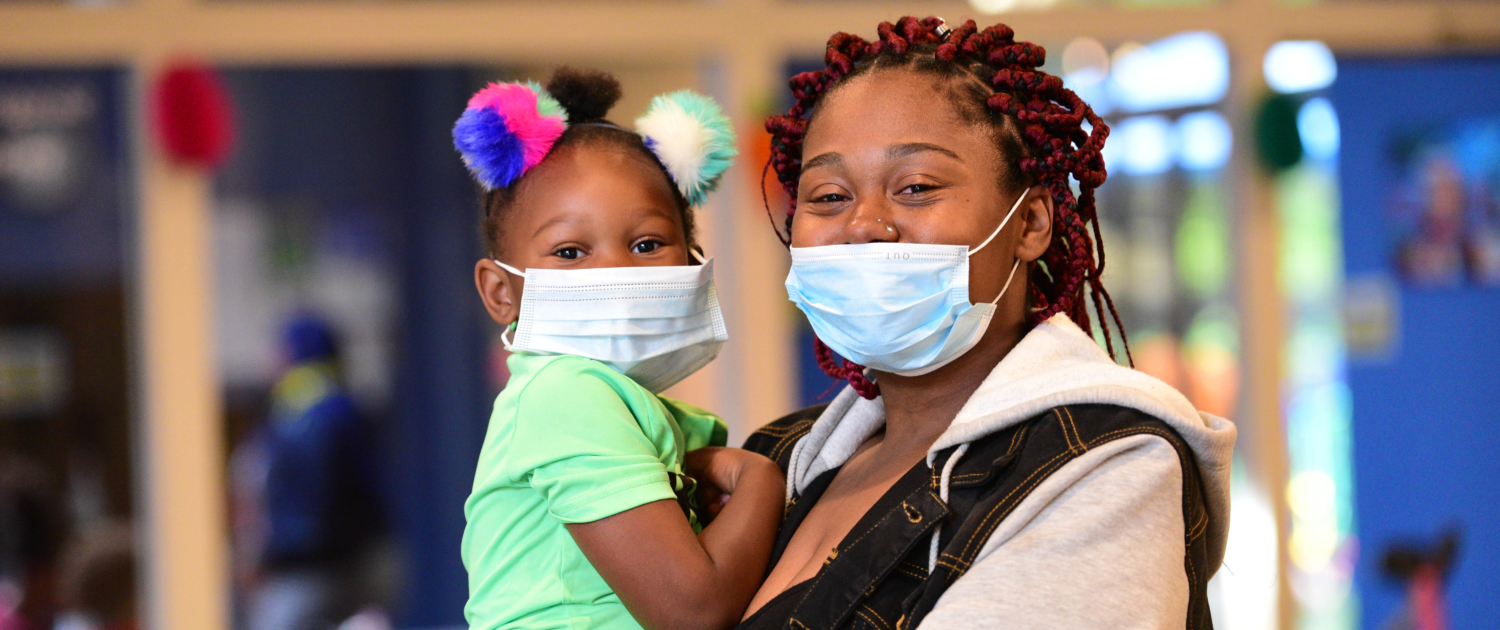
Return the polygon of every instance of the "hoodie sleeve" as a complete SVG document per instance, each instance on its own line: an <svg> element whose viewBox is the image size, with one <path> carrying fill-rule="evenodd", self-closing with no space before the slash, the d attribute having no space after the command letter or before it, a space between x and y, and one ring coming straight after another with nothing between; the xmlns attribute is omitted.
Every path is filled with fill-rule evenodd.
<svg viewBox="0 0 1500 630"><path fill-rule="evenodd" d="M1091 451L1053 473L993 532L972 568L945 592L919 628L1182 628L1186 620L1189 596L1184 561L1184 528L1181 504L1182 474L1178 457L1171 445L1158 436L1142 435L1116 440Z"/></svg>

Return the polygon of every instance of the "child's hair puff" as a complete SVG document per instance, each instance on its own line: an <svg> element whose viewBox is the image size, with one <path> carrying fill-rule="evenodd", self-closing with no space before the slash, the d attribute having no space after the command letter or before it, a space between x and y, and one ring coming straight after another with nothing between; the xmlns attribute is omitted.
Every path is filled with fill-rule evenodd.
<svg viewBox="0 0 1500 630"><path fill-rule="evenodd" d="M546 91L558 101L566 112L568 125L602 121L622 96L621 86L616 78L604 71L577 69L565 66L557 69L546 84Z"/></svg>

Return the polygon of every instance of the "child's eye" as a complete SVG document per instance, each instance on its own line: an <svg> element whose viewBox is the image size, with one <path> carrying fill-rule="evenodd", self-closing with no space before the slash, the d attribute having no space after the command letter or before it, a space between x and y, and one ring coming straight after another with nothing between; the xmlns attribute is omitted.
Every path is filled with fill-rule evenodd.
<svg viewBox="0 0 1500 630"><path fill-rule="evenodd" d="M554 252L553 255L566 260L575 260L583 254L580 249L576 247L564 247Z"/></svg>
<svg viewBox="0 0 1500 630"><path fill-rule="evenodd" d="M655 240L644 240L634 245L631 250L633 253L640 254L645 254L653 252L664 245L662 242Z"/></svg>
<svg viewBox="0 0 1500 630"><path fill-rule="evenodd" d="M935 186L924 184L911 184L901 189L900 193L913 194L919 194L925 192L929 192L935 189Z"/></svg>

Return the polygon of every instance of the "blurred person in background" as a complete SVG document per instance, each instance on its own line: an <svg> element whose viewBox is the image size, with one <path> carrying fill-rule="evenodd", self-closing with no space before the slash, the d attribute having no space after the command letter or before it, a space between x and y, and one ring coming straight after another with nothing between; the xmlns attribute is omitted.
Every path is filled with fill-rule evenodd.
<svg viewBox="0 0 1500 630"><path fill-rule="evenodd" d="M378 600L380 588L368 582L371 557L378 555L384 533L383 512L378 501L373 433L358 411L343 382L336 335L325 321L310 314L293 317L284 330L285 371L272 390L268 420L235 450L231 463L234 508L236 577L245 596L243 624L249 630L319 630L333 627Z"/></svg>
<svg viewBox="0 0 1500 630"><path fill-rule="evenodd" d="M66 521L62 507L53 497L59 496L49 486L45 468L17 453L0 451L0 630L39 630L50 626L55 605L54 595L57 557L66 530Z"/></svg>
<svg viewBox="0 0 1500 630"><path fill-rule="evenodd" d="M59 599L63 607L54 626L55 630L133 630L139 626L138 618L134 537L128 523L118 520L103 520L87 527L63 548L59 584Z"/></svg>

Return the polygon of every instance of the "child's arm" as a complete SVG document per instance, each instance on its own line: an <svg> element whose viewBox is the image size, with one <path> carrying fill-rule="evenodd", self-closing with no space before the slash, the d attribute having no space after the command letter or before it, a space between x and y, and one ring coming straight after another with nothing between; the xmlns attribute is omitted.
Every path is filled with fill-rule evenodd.
<svg viewBox="0 0 1500 630"><path fill-rule="evenodd" d="M777 465L763 456L739 449L707 448L689 453L689 467L702 476L699 482L713 485L733 497L702 532L695 536L676 501L656 501L597 521L566 526L585 555L641 625L651 630L727 628L735 626L763 579L783 510L786 483Z"/></svg>

